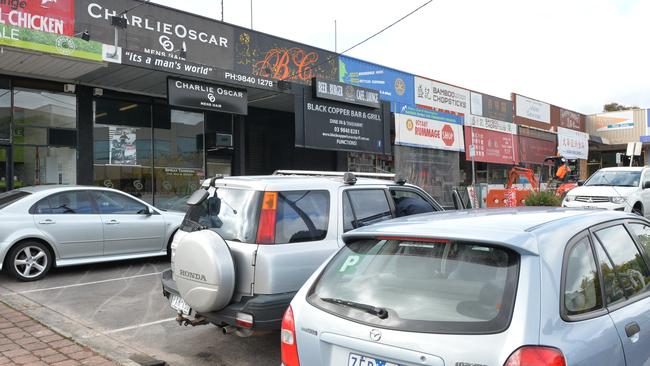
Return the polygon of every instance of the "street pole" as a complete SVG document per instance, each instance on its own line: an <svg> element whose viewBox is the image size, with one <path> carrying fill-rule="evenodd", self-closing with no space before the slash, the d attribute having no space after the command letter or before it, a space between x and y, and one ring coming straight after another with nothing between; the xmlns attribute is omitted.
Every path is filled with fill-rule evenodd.
<svg viewBox="0 0 650 366"><path fill-rule="evenodd" d="M335 53L337 53L337 22L335 18L334 23L334 35L335 49Z"/></svg>
<svg viewBox="0 0 650 366"><path fill-rule="evenodd" d="M224 19L224 4L223 0L221 0L221 20L223 23Z"/></svg>
<svg viewBox="0 0 650 366"><path fill-rule="evenodd" d="M253 28L253 0L250 0L250 20L251 26L250 24L251 31Z"/></svg>

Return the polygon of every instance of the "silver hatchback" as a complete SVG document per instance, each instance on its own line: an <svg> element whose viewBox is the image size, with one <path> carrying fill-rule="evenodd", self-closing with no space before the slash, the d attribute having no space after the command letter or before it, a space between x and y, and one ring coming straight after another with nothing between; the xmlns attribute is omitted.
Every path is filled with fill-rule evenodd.
<svg viewBox="0 0 650 366"><path fill-rule="evenodd" d="M649 366L650 360L650 221L622 212L555 209L523 209L468 211L421 215L388 221L353 231L344 236L345 246L313 275L296 295L283 318L281 336L282 360L285 366L310 365L377 366L451 365L458 366Z"/></svg>
<svg viewBox="0 0 650 366"><path fill-rule="evenodd" d="M42 279L53 266L65 266L166 255L171 239L182 221L184 213L162 211L136 198L117 190L98 187L70 186L38 186L24 188L0 194L0 267L19 280L30 281Z"/></svg>

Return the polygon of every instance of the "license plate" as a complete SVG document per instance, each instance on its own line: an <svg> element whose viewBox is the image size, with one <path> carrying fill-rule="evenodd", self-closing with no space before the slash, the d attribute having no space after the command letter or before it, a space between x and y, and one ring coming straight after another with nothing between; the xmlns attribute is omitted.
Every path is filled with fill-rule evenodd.
<svg viewBox="0 0 650 366"><path fill-rule="evenodd" d="M365 356L360 355L351 353L348 360L348 366L403 366L398 364L379 359L373 357Z"/></svg>
<svg viewBox="0 0 650 366"><path fill-rule="evenodd" d="M191 313L191 307L180 297L170 293L170 297L171 307L177 311L178 311L185 315L190 315Z"/></svg>

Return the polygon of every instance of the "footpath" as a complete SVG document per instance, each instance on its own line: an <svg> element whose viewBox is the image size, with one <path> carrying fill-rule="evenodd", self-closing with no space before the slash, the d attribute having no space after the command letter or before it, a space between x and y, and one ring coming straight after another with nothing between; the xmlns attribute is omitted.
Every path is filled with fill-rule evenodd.
<svg viewBox="0 0 650 366"><path fill-rule="evenodd" d="M38 366L42 365L63 366L87 365L94 366L117 366L118 364L102 356L88 348L60 335L37 321L1 302L0 303L0 365L21 365Z"/></svg>

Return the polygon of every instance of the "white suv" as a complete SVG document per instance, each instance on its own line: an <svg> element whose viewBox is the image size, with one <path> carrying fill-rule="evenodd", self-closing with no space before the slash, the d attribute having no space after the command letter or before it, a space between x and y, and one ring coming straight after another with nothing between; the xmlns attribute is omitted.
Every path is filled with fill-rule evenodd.
<svg viewBox="0 0 650 366"><path fill-rule="evenodd" d="M650 167L616 167L614 168L603 168L594 173L584 184L569 191L565 197L562 207L570 207L601 208L635 213L647 217L650 212L650 180Z"/></svg>
<svg viewBox="0 0 650 366"><path fill-rule="evenodd" d="M385 174L364 174L288 171L278 175L229 177L209 179L188 201L190 207L184 220L171 245L172 269L162 274L163 293L177 312L179 323L194 325L212 323L223 328L224 332L248 337L254 330L279 329L283 313L296 292L313 272L330 256L344 245L341 236L343 232L417 211L414 206L420 207L421 212L442 211L442 207L423 190L402 180L371 179L370 177L393 177Z"/></svg>

